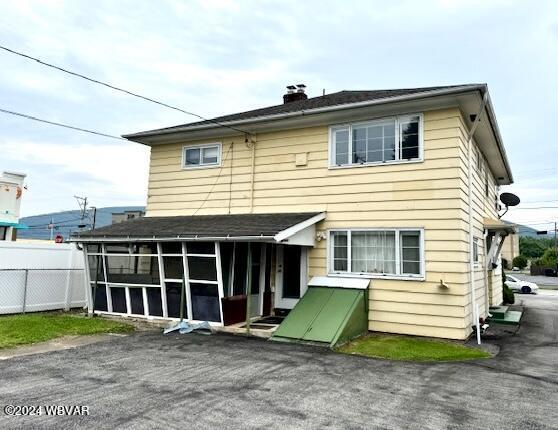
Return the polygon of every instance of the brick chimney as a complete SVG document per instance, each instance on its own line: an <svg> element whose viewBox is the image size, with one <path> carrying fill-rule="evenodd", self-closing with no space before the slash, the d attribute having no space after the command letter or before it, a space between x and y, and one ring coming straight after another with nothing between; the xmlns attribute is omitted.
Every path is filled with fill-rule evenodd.
<svg viewBox="0 0 558 430"><path fill-rule="evenodd" d="M284 104L290 103L295 101L306 100L308 97L305 92L306 85L302 84L295 85L297 86L291 85L287 86L287 93L283 95L283 100Z"/></svg>

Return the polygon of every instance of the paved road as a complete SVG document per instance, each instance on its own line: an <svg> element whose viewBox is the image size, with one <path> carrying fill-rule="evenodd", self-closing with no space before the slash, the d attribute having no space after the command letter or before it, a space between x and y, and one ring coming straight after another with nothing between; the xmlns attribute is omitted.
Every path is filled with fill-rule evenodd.
<svg viewBox="0 0 558 430"><path fill-rule="evenodd" d="M516 335L506 334L494 342L502 344L498 358L474 362L426 364L392 362L340 355L319 348L289 345L222 335L207 336L197 335L164 337L154 333L140 333L69 350L16 358L0 362L0 404L36 405L45 404L88 405L92 415L86 417L10 417L0 414L0 428L133 428L142 429L165 428L197 429L236 428L308 428L493 429L545 429L558 428L558 296L516 296L527 308L521 329Z"/></svg>
<svg viewBox="0 0 558 430"><path fill-rule="evenodd" d="M545 286L558 287L558 278L556 277L536 276L532 276L528 274L524 274L512 272L509 272L509 274L516 277L521 280L529 282L533 282L537 284L540 288L544 288Z"/></svg>

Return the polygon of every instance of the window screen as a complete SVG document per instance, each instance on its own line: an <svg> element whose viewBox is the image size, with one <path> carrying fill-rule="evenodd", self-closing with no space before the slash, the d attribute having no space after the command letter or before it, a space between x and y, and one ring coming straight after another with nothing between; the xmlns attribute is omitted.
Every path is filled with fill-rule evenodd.
<svg viewBox="0 0 558 430"><path fill-rule="evenodd" d="M406 274L420 274L421 272L420 263L421 259L420 252L421 254L420 245L420 233L416 231L403 231L400 233L401 261L401 273Z"/></svg>

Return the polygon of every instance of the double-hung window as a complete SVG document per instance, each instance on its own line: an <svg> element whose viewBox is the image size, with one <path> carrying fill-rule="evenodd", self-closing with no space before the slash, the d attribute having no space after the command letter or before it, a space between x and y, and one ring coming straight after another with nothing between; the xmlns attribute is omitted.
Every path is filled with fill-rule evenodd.
<svg viewBox="0 0 558 430"><path fill-rule="evenodd" d="M355 229L351 230L334 230L330 232L330 246L329 253L330 257L329 272L339 274L345 273L360 274L368 274L386 276L423 277L424 271L422 230L408 229L372 229L362 230Z"/></svg>
<svg viewBox="0 0 558 430"><path fill-rule="evenodd" d="M219 166L221 162L221 143L213 143L211 144L197 145L183 146L183 169L193 168Z"/></svg>
<svg viewBox="0 0 558 430"><path fill-rule="evenodd" d="M479 263L479 241L477 237L473 238L473 261L475 264Z"/></svg>
<svg viewBox="0 0 558 430"><path fill-rule="evenodd" d="M381 119L367 122L349 124L331 127L330 138L330 166L344 166L385 163L390 162L400 162L420 160L422 156L422 115L416 114Z"/></svg>

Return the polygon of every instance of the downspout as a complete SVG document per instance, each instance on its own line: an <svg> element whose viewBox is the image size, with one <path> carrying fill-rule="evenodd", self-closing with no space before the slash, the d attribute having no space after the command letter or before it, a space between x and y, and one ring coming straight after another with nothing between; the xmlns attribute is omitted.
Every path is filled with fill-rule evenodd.
<svg viewBox="0 0 558 430"><path fill-rule="evenodd" d="M492 316L489 311L489 300L488 277L488 265L492 263L492 256L488 256L487 238L489 233L487 229L484 229L483 240L483 245L485 250L484 255L484 273L485 307L485 311L488 318ZM493 240L496 240L500 237L495 235Z"/></svg>
<svg viewBox="0 0 558 430"><path fill-rule="evenodd" d="M474 274L473 245L474 241L473 232L472 184L472 146L474 133L477 127L480 122L481 116L488 100L488 92L485 87L482 101L478 112L468 134L468 202L469 244L469 277L471 293L471 301L473 320L476 330L477 343L481 345L480 332L480 326L478 310L476 302L476 298Z"/></svg>

